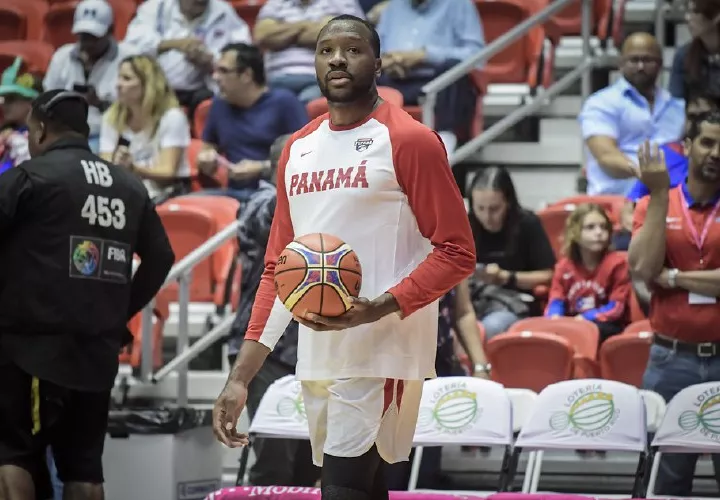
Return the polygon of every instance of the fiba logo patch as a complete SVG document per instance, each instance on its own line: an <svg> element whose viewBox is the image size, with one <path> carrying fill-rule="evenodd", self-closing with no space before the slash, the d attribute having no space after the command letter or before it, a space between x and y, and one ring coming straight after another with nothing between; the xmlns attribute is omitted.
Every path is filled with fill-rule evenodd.
<svg viewBox="0 0 720 500"><path fill-rule="evenodd" d="M460 434L472 427L482 414L482 409L478 404L476 394L468 390L466 383L452 383L446 385L434 393L428 405L420 408L418 419L418 424L423 427L432 426L439 432L454 434Z"/></svg>
<svg viewBox="0 0 720 500"><path fill-rule="evenodd" d="M574 434L590 438L600 436L609 432L619 417L619 412L615 405L613 394L602 391L602 384L594 384L576 390L568 396L565 404L566 410L556 412L551 415L549 425L552 430L557 432L568 431Z"/></svg>
<svg viewBox="0 0 720 500"><path fill-rule="evenodd" d="M714 441L720 441L720 385L706 390L699 394L696 398L694 405L698 410L687 410L681 413L678 419L678 426L687 433L697 430L705 437Z"/></svg>
<svg viewBox="0 0 720 500"><path fill-rule="evenodd" d="M296 393L293 397L287 396L281 399L280 400L277 405L277 412L279 416L287 418L292 418L299 422L307 422L307 415L305 410L304 401L302 395L302 393L299 382L296 386Z"/></svg>
<svg viewBox="0 0 720 500"><path fill-rule="evenodd" d="M77 245L73 251L72 256L73 263L78 272L85 276L91 276L97 271L100 257L100 251L92 241L84 240Z"/></svg>

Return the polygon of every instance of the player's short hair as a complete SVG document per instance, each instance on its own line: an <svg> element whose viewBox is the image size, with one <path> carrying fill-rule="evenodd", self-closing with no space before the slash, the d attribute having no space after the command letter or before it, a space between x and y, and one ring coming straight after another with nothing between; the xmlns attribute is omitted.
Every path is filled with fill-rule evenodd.
<svg viewBox="0 0 720 500"><path fill-rule="evenodd" d="M343 21L355 23L363 25L369 33L368 41L372 47L375 57L379 59L381 52L380 37L374 26L366 20L356 16L348 14L342 14L331 19L321 30L319 36L333 23Z"/></svg>
<svg viewBox="0 0 720 500"><path fill-rule="evenodd" d="M83 96L77 93L59 89L55 89L42 93L33 101L31 115L32 119L42 123L50 130L56 133L66 133L70 132L89 137L88 115L89 105Z"/></svg>
<svg viewBox="0 0 720 500"><path fill-rule="evenodd" d="M259 49L252 45L244 43L230 43L223 47L221 53L233 51L235 54L235 63L237 71L242 71L247 68L251 69L255 83L263 86L266 82L266 78L263 55Z"/></svg>
<svg viewBox="0 0 720 500"><path fill-rule="evenodd" d="M707 123L720 126L720 110L717 109L704 114L699 118L691 123L688 131L687 138L693 141L699 136L702 124Z"/></svg>

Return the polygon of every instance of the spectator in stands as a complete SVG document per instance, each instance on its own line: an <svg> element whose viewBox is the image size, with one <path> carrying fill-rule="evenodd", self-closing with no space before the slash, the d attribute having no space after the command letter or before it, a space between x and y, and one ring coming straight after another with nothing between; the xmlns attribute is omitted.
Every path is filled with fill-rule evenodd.
<svg viewBox="0 0 720 500"><path fill-rule="evenodd" d="M191 117L198 104L213 95L211 88L214 63L222 47L233 42L251 43L250 31L247 25L237 14L229 2L222 0L147 0L140 4L135 17L129 25L124 42L132 46L136 51L156 57L179 101L180 105L186 107Z"/></svg>
<svg viewBox="0 0 720 500"><path fill-rule="evenodd" d="M692 0L687 3L686 19L688 28L693 39L689 43L678 48L675 54L671 71L669 86L670 93L677 98L681 98L687 94L689 88L696 87L708 87L709 93L716 98L720 98L720 3L716 0Z"/></svg>
<svg viewBox="0 0 720 500"><path fill-rule="evenodd" d="M22 59L18 57L11 66L4 71L0 80L0 96L3 121L0 127L0 174L14 167L30 158L28 147L27 126L26 120L32 107L32 102L42 91L42 81L38 76L28 73L20 73L22 65Z"/></svg>
<svg viewBox="0 0 720 500"><path fill-rule="evenodd" d="M465 376L467 374L456 356L455 343L459 341L467 353L474 367L472 376L488 379L490 369L480 339L477 321L470 295L469 281L465 280L440 299L439 308L437 348L435 366L437 377ZM449 480L441 474L441 447L424 447L417 486L420 488L441 489ZM389 490L406 490L409 482L412 455L410 461L387 464L386 477Z"/></svg>
<svg viewBox="0 0 720 500"><path fill-rule="evenodd" d="M469 218L475 241L478 266L472 298L476 313L485 328L487 339L504 332L520 318L532 314L540 314L541 310L533 302L532 292L537 286L550 285L555 263L554 253L539 218L533 212L523 209L519 204L514 186L508 171L501 167L491 167L478 174L471 185Z"/></svg>
<svg viewBox="0 0 720 500"><path fill-rule="evenodd" d="M59 89L74 90L84 94L90 106L88 122L90 129L89 145L94 153L99 150L99 138L102 116L116 98L116 87L118 68L121 61L131 53L124 44L118 44L113 35L113 27L114 19L111 4L104 0L82 0L75 9L72 32L77 38L77 42L64 45L54 53L44 78L44 89L49 90Z"/></svg>
<svg viewBox="0 0 720 500"><path fill-rule="evenodd" d="M579 119L588 154L587 165L588 194L627 194L634 184L636 173L636 154L639 146L646 138L661 144L679 140L683 133L684 114L682 101L675 99L665 90L657 86L657 79L662 68L662 54L661 49L654 37L646 33L634 33L627 38L622 47L621 69L622 77L613 84L591 95L584 104Z"/></svg>
<svg viewBox="0 0 720 500"><path fill-rule="evenodd" d="M403 93L405 105L417 105L424 85L449 69L480 51L485 46L483 30L477 10L472 0L454 0L450 2L439 0L390 0L380 18L377 29L380 36L383 53L382 72L377 85L393 87ZM435 111L435 126L449 154L453 152L457 144L457 131L468 132L474 116L477 94L470 77L464 77L438 93Z"/></svg>
<svg viewBox="0 0 720 500"><path fill-rule="evenodd" d="M610 250L610 237L612 230L612 222L603 208L597 204L589 203L578 206L569 217L566 224L563 252L564 256L555 267L545 315L550 317L569 316L595 323L600 331L600 342L623 331L628 321L628 304L631 289L629 269L624 253Z"/></svg>
<svg viewBox="0 0 720 500"><path fill-rule="evenodd" d="M713 98L704 91L695 88L690 90L690 94L685 99L685 134L689 131L692 123L711 111L720 109L720 98ZM684 181L687 175L688 162L684 149L683 141L679 140L661 146L665 161L670 177L671 187L675 187ZM636 202L641 198L649 194L649 190L640 180L636 180L627 196L630 201Z"/></svg>
<svg viewBox="0 0 720 500"><path fill-rule="evenodd" d="M686 142L689 164L687 181L672 189L667 169L657 149L646 143L639 153L640 178L650 191L650 195L640 200L635 211L634 232L629 251L629 263L634 273L653 285L650 319L654 339L643 381L643 388L657 392L668 402L681 390L691 385L707 382L720 382L720 331L716 326L720 321L718 302L720 295L720 224L716 223L720 206L720 112L714 111L691 127ZM692 496L693 477L698 456L694 454L662 454L654 495L675 497ZM716 477L720 477L720 455L713 457Z"/></svg>
<svg viewBox="0 0 720 500"><path fill-rule="evenodd" d="M258 189L240 212L240 224L238 236L240 251L240 264L242 268L241 297L236 317L231 330L229 345L229 362L234 364L248 325L252 307L264 268L264 257L276 202L275 176L281 152L290 136L285 135L278 138L271 147L270 157L271 165L271 182L261 181ZM313 465L310 441L283 439L270 439L254 438L253 444L256 460L248 473L250 485L263 486L275 485L296 486L313 486L320 477L320 469ZM292 320L285 332L248 387L247 410L252 421L263 396L270 385L278 379L295 373L297 358L298 324Z"/></svg>
<svg viewBox="0 0 720 500"><path fill-rule="evenodd" d="M616 250L621 251L627 251L631 239L632 229L632 223L634 206L633 203L627 202L623 205L620 215L620 224L618 229L613 233L611 246Z"/></svg>
<svg viewBox="0 0 720 500"><path fill-rule="evenodd" d="M265 62L269 86L284 88L293 91L304 104L322 96L316 78L314 58L317 36L324 25L333 17L343 14L350 14L363 17L362 10L356 0L267 0L261 9L253 31L255 42L267 54Z"/></svg>
<svg viewBox="0 0 720 500"><path fill-rule="evenodd" d="M181 194L189 189L190 170L186 157L186 149L190 143L190 130L187 117L183 112L158 63L148 56L133 56L120 63L118 82L118 100L111 106L103 117L100 140L100 156L107 160L130 169L143 180L151 196L157 203L174 195Z"/></svg>
<svg viewBox="0 0 720 500"><path fill-rule="evenodd" d="M214 74L220 93L213 101L202 135L204 146L197 158L198 168L204 177L214 176L219 166L228 169L229 184L226 190L215 190L215 194L227 194L244 203L254 194L263 178L267 179L270 170L268 161L271 144L280 136L297 131L308 122L308 115L304 106L290 90L280 88L269 89L266 84L263 57L259 49L250 45L240 43L225 46L219 59Z"/></svg>

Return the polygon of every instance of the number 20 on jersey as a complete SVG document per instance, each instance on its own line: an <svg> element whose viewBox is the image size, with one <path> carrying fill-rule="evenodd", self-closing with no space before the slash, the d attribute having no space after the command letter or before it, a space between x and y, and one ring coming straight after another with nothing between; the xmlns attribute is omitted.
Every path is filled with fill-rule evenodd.
<svg viewBox="0 0 720 500"><path fill-rule="evenodd" d="M107 228L111 227L117 230L121 230L126 226L125 206L123 200L119 198L110 198L93 194L89 194L85 201L81 210L81 217L87 220L92 227L96 225ZM106 188L111 187L113 183L113 179L109 168L103 162L81 160L81 164L84 170L86 180L89 185L97 185Z"/></svg>

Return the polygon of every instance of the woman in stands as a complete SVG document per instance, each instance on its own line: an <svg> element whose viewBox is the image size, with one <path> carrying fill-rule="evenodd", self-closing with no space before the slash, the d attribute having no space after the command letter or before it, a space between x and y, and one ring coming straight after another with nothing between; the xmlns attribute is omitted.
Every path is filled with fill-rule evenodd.
<svg viewBox="0 0 720 500"><path fill-rule="evenodd" d="M162 70L155 60L146 56L132 56L122 61L119 68L117 87L118 100L105 113L101 127L99 153L102 158L130 169L142 178L152 198L158 203L168 198L189 191L190 170L185 153L191 139L189 122L168 82Z"/></svg>
<svg viewBox="0 0 720 500"><path fill-rule="evenodd" d="M720 98L720 2L716 0L689 0L687 4L686 19L689 31L693 39L689 43L678 48L675 54L670 77L669 90L673 97L682 98L687 95L688 89L695 87L705 88L712 97Z"/></svg>
<svg viewBox="0 0 720 500"><path fill-rule="evenodd" d="M475 178L471 187L469 217L475 240L478 267L472 283L472 298L476 313L485 329L487 339L504 332L520 318L541 313L543 309L535 303L532 293L537 287L550 285L555 261L554 253L539 218L533 212L523 209L519 204L514 186L508 171L501 167L494 167L483 170Z"/></svg>
<svg viewBox="0 0 720 500"><path fill-rule="evenodd" d="M545 316L572 316L579 320L593 321L599 328L601 342L612 336L622 332L627 324L631 284L627 259L625 253L611 250L610 239L612 228L611 220L602 207L596 204L581 204L567 219L563 251L566 256L557 264L553 277Z"/></svg>

